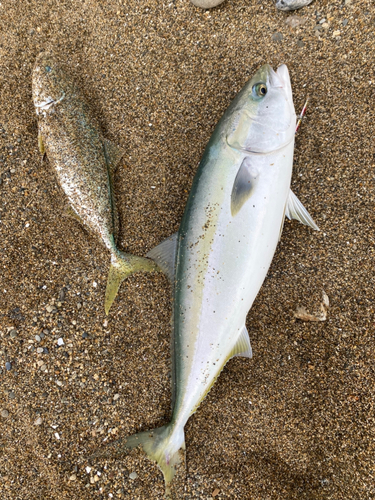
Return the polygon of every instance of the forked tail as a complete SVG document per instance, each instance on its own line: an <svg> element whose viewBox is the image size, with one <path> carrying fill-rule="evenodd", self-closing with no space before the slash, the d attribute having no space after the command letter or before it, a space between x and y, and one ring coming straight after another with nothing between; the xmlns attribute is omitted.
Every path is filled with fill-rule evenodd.
<svg viewBox="0 0 375 500"><path fill-rule="evenodd" d="M172 493L169 485L179 468L185 466L185 451L184 430L173 428L171 424L149 431L143 432L121 439L117 440L98 450L89 459L102 457L107 458L115 458L124 455L130 450L140 445L149 458L157 463L163 473L165 482L165 498L171 498Z"/></svg>
<svg viewBox="0 0 375 500"><path fill-rule="evenodd" d="M107 315L110 308L118 292L119 287L123 280L124 280L132 274L139 271L150 272L160 271L159 267L151 260L147 258L139 257L116 250L116 252L111 253L111 263L108 275L108 277L105 298L105 311Z"/></svg>

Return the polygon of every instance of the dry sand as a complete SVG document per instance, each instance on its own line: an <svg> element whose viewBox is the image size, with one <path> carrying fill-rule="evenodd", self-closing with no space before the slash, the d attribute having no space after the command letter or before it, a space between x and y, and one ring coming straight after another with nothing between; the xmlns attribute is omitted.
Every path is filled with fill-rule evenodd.
<svg viewBox="0 0 375 500"><path fill-rule="evenodd" d="M37 53L49 48L65 59L87 95L107 137L127 151L116 175L116 192L121 222L120 248L141 255L177 230L195 171L213 128L236 93L262 63L289 65L296 108L300 110L307 94L311 99L308 114L297 137L292 187L321 227L320 234L293 221L286 223L271 269L247 319L254 355L252 360L236 358L228 363L206 400L186 425L187 479L179 485L180 498L273 500L280 499L375 499L374 357L374 213L374 88L375 4L368 0L317 0L296 14L307 18L303 27L292 29L284 22L292 15L277 11L271 0L229 0L210 12L196 8L187 0L72 1L0 0L0 138L0 222L0 367L0 497L5 500L162 499L164 489L161 471L137 450L122 460L99 460L89 465L85 458L104 441L167 423L170 416L169 345L171 304L168 280L161 275L136 275L124 283L107 319L104 313L104 294L110 258L102 244L73 220L62 216L65 202L48 161L41 163L37 145L37 122L31 97L31 71ZM331 302L326 323L303 323L292 316L299 304L311 311L318 310L323 288Z"/></svg>

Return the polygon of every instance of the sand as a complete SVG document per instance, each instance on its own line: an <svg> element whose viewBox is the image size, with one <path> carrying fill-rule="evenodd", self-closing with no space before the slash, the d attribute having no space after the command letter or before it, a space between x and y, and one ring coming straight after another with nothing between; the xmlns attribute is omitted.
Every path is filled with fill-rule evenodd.
<svg viewBox="0 0 375 500"><path fill-rule="evenodd" d="M43 50L53 50L66 61L87 96L106 136L126 150L117 172L115 189L121 225L120 248L142 255L178 229L193 177L213 128L236 93L262 63L289 65L296 108L300 110L308 94L311 102L296 141L292 187L322 229L317 233L295 221L287 222L271 268L247 319L254 356L252 360L236 358L229 362L205 401L186 426L187 473L177 486L179 498L275 500L298 499L375 499L374 365L374 165L374 116L375 78L373 65L375 5L369 0L316 0L298 13L277 12L271 0L228 0L210 12L194 7L188 0L70 1L1 0L0 8L0 138L0 235L0 490L3 500L163 499L163 474L137 449L124 459L87 461L87 456L103 443L123 435L165 424L170 417L170 286L163 275L135 275L122 285L108 317L104 313L104 295L110 256L101 243L76 221L63 216L65 201L48 160L42 163L37 145L37 121L31 97L31 72L36 55ZM314 323L295 320L293 313L299 305L318 312L323 289L330 299L327 321ZM304 24L292 29L284 22L294 14L305 20Z"/></svg>

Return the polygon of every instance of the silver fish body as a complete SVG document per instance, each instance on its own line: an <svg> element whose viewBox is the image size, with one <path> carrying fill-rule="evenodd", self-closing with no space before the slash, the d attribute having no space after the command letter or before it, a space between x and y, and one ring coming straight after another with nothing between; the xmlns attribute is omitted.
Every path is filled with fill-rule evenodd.
<svg viewBox="0 0 375 500"><path fill-rule="evenodd" d="M38 119L40 150L45 152L54 166L58 181L66 195L71 208L70 212L94 233L98 235L111 253L111 264L106 293L105 307L107 314L116 295L121 281L134 272L140 270L157 270L155 264L148 259L137 257L121 252L116 245L118 223L112 183L116 167L122 156L122 151L116 145L104 139L85 99L75 83L53 55L48 53L40 53L35 63L33 73L33 97Z"/></svg>
<svg viewBox="0 0 375 500"><path fill-rule="evenodd" d="M115 443L111 449L130 448L142 443L144 451L157 462L163 473L167 485L172 479L184 445L184 425L203 400L228 360L234 356L252 356L249 337L245 326L246 316L264 280L271 262L282 230L285 214L299 219L317 228L302 205L290 192L296 119L287 67L282 65L275 73L269 65L264 65L245 86L231 104L217 126L206 149L195 177L181 224L177 234L148 253L171 278L174 291L172 354L173 368L173 410L171 422L164 427L127 438L123 444ZM96 455L108 455L108 450Z"/></svg>

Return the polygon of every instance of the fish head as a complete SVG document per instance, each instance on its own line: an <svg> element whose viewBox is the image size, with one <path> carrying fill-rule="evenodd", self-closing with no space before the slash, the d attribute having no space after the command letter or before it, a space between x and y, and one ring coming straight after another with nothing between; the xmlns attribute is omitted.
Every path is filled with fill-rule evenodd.
<svg viewBox="0 0 375 500"><path fill-rule="evenodd" d="M70 80L53 54L47 52L43 52L38 55L34 65L32 83L33 99L37 114L53 112L55 105L63 100L68 93L71 85Z"/></svg>
<svg viewBox="0 0 375 500"><path fill-rule="evenodd" d="M262 66L240 92L228 109L229 115L226 131L226 137L228 145L237 150L249 153L260 154L270 153L282 148L293 140L295 133L296 117L293 102L291 84L288 70L286 65L281 65L275 72L269 64Z"/></svg>

